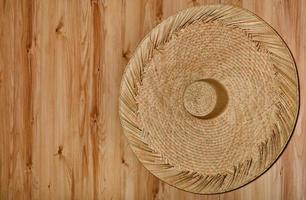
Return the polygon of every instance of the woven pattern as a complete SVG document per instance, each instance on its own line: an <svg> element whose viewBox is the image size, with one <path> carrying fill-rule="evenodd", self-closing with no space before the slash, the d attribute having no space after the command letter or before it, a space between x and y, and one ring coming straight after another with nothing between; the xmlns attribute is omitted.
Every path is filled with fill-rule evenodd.
<svg viewBox="0 0 306 200"><path fill-rule="evenodd" d="M141 43L129 63L123 76L120 94L120 118L125 133L134 152L147 169L164 181L178 188L197 193L218 193L228 191L244 185L260 175L276 160L290 138L297 118L299 98L297 71L289 50L275 31L264 22L248 11L230 6L216 5L189 9L167 19L149 33Z"/></svg>

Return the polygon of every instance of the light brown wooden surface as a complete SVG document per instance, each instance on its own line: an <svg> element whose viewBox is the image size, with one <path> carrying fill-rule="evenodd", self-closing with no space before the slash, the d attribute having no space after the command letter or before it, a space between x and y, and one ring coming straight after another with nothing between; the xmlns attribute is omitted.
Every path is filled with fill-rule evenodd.
<svg viewBox="0 0 306 200"><path fill-rule="evenodd" d="M224 200L290 199L299 200L306 199L306 107L305 103L306 87L306 0L197 0L81 0L77 1L59 0L0 0L0 200L13 199L171 199L175 200L190 199ZM161 182L142 167L128 146L119 124L118 107L118 98L120 81L125 66L140 40L160 21L182 9L193 6L213 3L226 3L244 7L254 12L273 26L285 40L296 60L300 76L301 98L300 114L294 135L281 157L268 172L250 184L240 189L225 194L205 196L186 193Z"/></svg>

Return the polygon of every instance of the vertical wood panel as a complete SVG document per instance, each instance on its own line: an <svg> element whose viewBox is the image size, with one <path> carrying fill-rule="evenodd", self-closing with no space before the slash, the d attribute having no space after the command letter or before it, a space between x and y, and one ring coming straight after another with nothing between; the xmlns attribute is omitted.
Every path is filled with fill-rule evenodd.
<svg viewBox="0 0 306 200"><path fill-rule="evenodd" d="M126 199L221 200L294 199L301 200L306 198L306 144L305 94L306 64L305 52L306 44L306 2L299 0L125 0L21 0L0 0L0 157L0 199ZM229 193L217 195L198 195L185 192L172 187L160 181L146 170L137 159L129 147L120 127L118 111L118 97L121 78L124 68L140 41L152 28L163 20L181 10L189 7L218 3L231 4L249 9L268 22L279 32L290 48L298 66L301 86L301 106L299 120L293 137L282 156L268 172L247 186Z"/></svg>

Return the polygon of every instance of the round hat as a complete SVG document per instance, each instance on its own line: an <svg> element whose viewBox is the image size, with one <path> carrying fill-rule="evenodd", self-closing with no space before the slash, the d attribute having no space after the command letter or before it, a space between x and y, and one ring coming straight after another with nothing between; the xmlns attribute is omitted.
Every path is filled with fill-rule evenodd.
<svg viewBox="0 0 306 200"><path fill-rule="evenodd" d="M295 126L299 108L299 88L297 71L294 60L287 46L274 29L254 14L244 9L227 5L211 5L213 6L196 7L188 9L168 18L151 31L143 40L134 53L127 66L122 78L119 101L119 109L121 124L130 146L140 161L150 172L163 181L175 187L191 192L205 194L220 193L232 190L247 184L263 173L276 161L288 142Z"/></svg>

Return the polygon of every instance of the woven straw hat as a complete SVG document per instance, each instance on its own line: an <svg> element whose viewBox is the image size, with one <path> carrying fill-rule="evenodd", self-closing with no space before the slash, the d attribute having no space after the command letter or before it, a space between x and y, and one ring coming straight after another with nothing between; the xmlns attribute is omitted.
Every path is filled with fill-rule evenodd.
<svg viewBox="0 0 306 200"><path fill-rule="evenodd" d="M285 147L294 129L298 113L299 99L298 77L295 63L288 48L278 34L264 21L248 11L240 8L222 5L196 7L181 12L165 20L150 32L140 44L127 66L122 79L119 104L119 110L122 127L132 149L142 164L153 174L170 185L190 192L206 194L226 192L235 189L252 181L272 165Z"/></svg>

